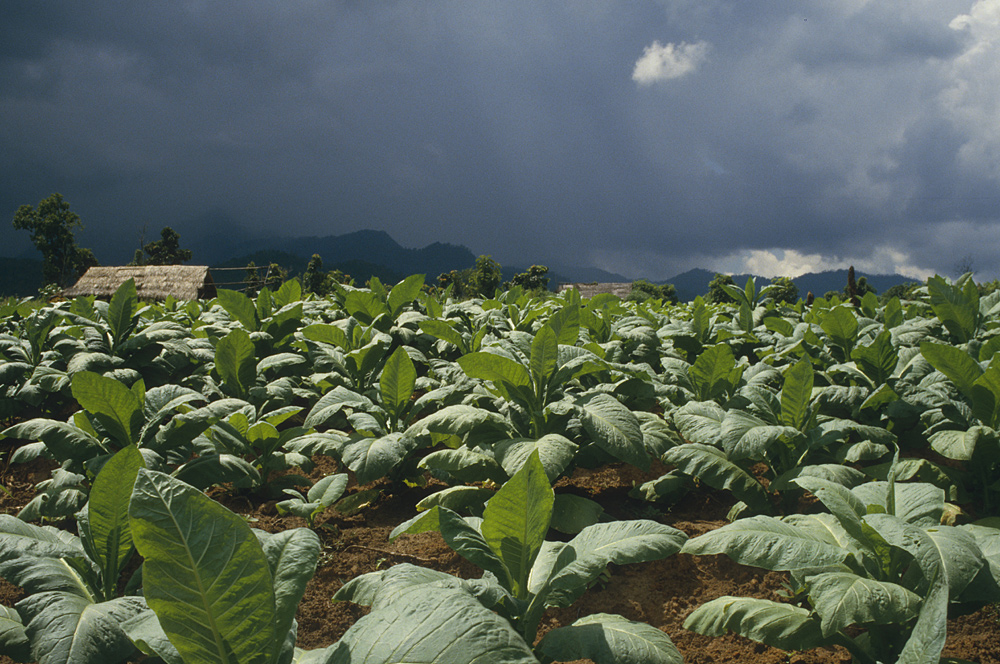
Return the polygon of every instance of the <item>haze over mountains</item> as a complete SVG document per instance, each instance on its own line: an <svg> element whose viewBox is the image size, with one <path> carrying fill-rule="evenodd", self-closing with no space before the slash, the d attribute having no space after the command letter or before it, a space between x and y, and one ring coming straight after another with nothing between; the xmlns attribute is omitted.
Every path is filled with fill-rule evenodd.
<svg viewBox="0 0 1000 664"><path fill-rule="evenodd" d="M385 231L365 230L337 236L309 237L277 237L246 239L223 231L197 233L182 237L181 245L194 251L193 264L208 264L214 267L244 267L252 260L257 266L276 262L294 275L302 274L313 253L322 256L324 271L338 269L353 276L359 285L372 275L392 284L410 274L423 273L431 283L441 273L473 267L477 256L464 246L438 242L416 249L402 247ZM41 277L40 260L23 258L0 258L0 294L32 295L36 291ZM562 282L628 282L634 279L592 267L545 263L549 267L550 289ZM846 270L801 275L793 279L803 297L810 291L817 295L833 290L842 290L846 284ZM715 273L708 270L694 269L659 283L673 283L682 302L706 293ZM891 286L913 280L901 275L867 275L859 271L857 277L867 276L869 283L881 292ZM526 269L531 265L503 265L504 280ZM734 281L741 286L749 275L734 275ZM768 279L757 276L758 288L769 283ZM220 276L215 281L227 281L240 278Z"/></svg>

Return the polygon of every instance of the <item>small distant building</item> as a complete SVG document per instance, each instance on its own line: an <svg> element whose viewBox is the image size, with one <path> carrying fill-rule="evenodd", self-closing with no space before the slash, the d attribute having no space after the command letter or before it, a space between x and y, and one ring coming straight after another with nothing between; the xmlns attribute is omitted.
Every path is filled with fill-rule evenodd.
<svg viewBox="0 0 1000 664"><path fill-rule="evenodd" d="M207 266L168 265L164 266L99 266L89 268L75 285L63 291L63 296L69 298L85 295L93 295L99 298L110 298L121 285L129 279L134 279L138 296L142 300L163 300L170 296L180 300L210 299L216 296L216 288Z"/></svg>
<svg viewBox="0 0 1000 664"><path fill-rule="evenodd" d="M566 290L575 289L579 291L582 298L591 298L598 294L609 293L617 296L623 300L627 298L632 290L632 282L622 282L598 283L594 282L592 283L559 283L557 292L562 292Z"/></svg>

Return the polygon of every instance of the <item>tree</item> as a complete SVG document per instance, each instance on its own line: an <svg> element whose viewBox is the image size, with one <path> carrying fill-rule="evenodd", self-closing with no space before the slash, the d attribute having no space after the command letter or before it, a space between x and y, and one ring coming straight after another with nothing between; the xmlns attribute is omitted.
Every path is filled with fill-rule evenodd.
<svg viewBox="0 0 1000 664"><path fill-rule="evenodd" d="M890 286L884 293L880 295L880 302L884 304L894 297L904 300L916 299L916 295L915 291L924 284L914 281ZM980 294L983 295L982 288L980 286Z"/></svg>
<svg viewBox="0 0 1000 664"><path fill-rule="evenodd" d="M191 250L181 249L179 245L180 235L168 226L161 229L161 240L148 243L142 248L146 254L145 265L178 265L191 260L192 254Z"/></svg>
<svg viewBox="0 0 1000 664"><path fill-rule="evenodd" d="M332 289L332 279L330 275L323 272L323 264L320 254L313 254L302 277L302 283L305 291L321 296L329 294Z"/></svg>
<svg viewBox="0 0 1000 664"><path fill-rule="evenodd" d="M548 272L548 267L536 265L532 265L526 272L516 274L512 279L509 286L519 286L528 291L534 292L538 291L547 290L549 277L545 276Z"/></svg>
<svg viewBox="0 0 1000 664"><path fill-rule="evenodd" d="M771 282L772 289L767 293L775 303L780 303L795 304L799 298L799 293L798 288L791 278L787 277L776 277Z"/></svg>
<svg viewBox="0 0 1000 664"><path fill-rule="evenodd" d="M632 283L632 289L627 298L628 301L643 301L652 298L659 299L666 303L676 304L679 300L676 291L676 287L672 284L666 284L660 285L654 284L645 279L641 279Z"/></svg>
<svg viewBox="0 0 1000 664"><path fill-rule="evenodd" d="M484 298L488 298L493 297L496 291L501 285L501 266L488 255L480 255L476 260L475 267L469 281L471 288L475 293Z"/></svg>
<svg viewBox="0 0 1000 664"><path fill-rule="evenodd" d="M722 288L723 284L736 286L732 276L720 273L716 273L709 284L709 291L706 297L706 301L714 303L731 303L736 301Z"/></svg>
<svg viewBox="0 0 1000 664"><path fill-rule="evenodd" d="M98 263L93 253L88 249L77 247L74 235L74 229L83 226L79 216L71 211L69 204L59 193L54 193L40 202L37 209L29 205L22 205L14 215L13 222L14 229L30 231L32 243L43 255L43 284L48 285L66 286L84 273L87 268Z"/></svg>
<svg viewBox="0 0 1000 664"><path fill-rule="evenodd" d="M244 282L244 290L247 294L252 296L256 294L264 285L263 281L259 274L258 269L254 261L250 261L246 267Z"/></svg>

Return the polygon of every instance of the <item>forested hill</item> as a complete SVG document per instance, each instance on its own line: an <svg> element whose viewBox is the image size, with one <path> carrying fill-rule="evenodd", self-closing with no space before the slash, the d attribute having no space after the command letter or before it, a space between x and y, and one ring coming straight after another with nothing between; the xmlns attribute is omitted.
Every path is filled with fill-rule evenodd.
<svg viewBox="0 0 1000 664"><path fill-rule="evenodd" d="M808 273L792 279L798 288L800 296L804 298L809 291L819 297L830 291L842 291L847 283L847 270L840 270ZM715 276L714 272L696 268L661 282L673 284L677 290L678 298L682 301L691 301L699 295L705 295L709 289L709 283ZM917 281L916 279L897 274L886 275L882 274L869 274L856 270L856 278L866 277L867 281L880 293L895 285ZM747 274L732 275L736 285L743 286L751 275ZM758 289L770 283L770 279L763 277L754 277Z"/></svg>

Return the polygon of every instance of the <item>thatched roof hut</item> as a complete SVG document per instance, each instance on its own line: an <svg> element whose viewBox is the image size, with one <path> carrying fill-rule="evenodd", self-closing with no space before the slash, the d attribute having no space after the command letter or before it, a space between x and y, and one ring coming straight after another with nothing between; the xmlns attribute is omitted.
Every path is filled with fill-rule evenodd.
<svg viewBox="0 0 1000 664"><path fill-rule="evenodd" d="M581 297L586 298L590 298L603 293L610 293L624 300L628 297L632 289L632 282L626 282L621 283L617 282L598 283L560 283L558 286L558 292L576 288L580 293Z"/></svg>
<svg viewBox="0 0 1000 664"><path fill-rule="evenodd" d="M124 266L90 267L75 285L63 291L63 295L68 298L84 295L94 295L100 298L110 298L121 285L130 278L135 280L138 297L144 300L163 300L169 295L181 300L188 300L212 298L216 296L216 289L207 266L166 265L168 266Z"/></svg>

